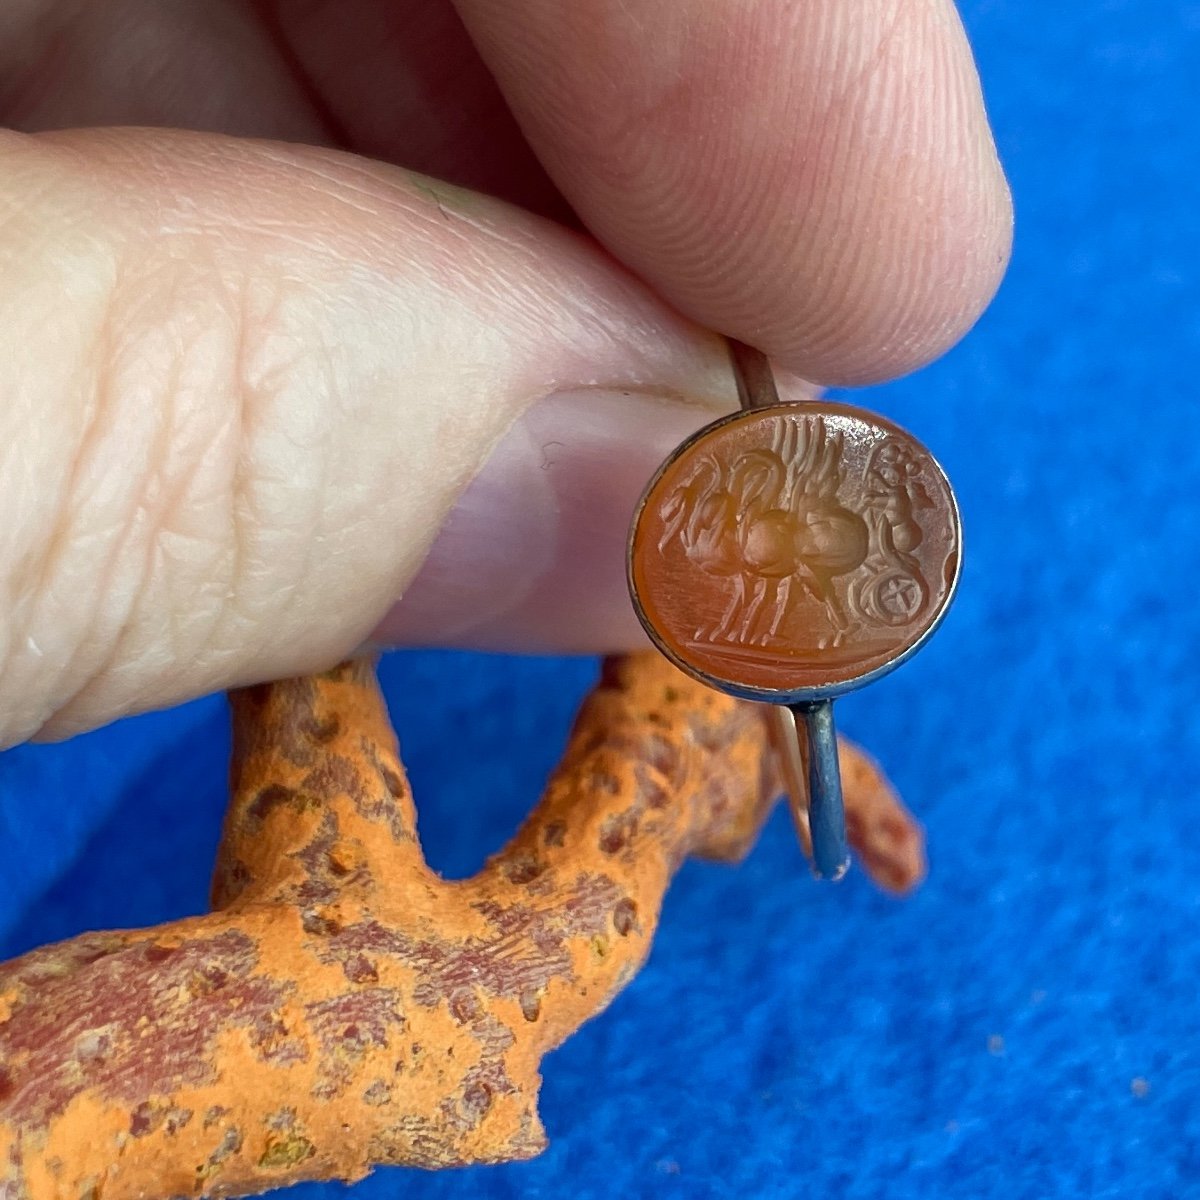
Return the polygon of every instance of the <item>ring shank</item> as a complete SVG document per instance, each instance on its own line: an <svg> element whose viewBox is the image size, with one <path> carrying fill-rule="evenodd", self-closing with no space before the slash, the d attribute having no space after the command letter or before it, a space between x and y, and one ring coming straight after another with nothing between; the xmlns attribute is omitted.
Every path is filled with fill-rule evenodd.
<svg viewBox="0 0 1200 1200"><path fill-rule="evenodd" d="M773 732L792 814L803 842L807 823L814 871L820 879L841 879L849 865L843 800L831 699L812 702L773 708ZM761 351L730 338L729 346L741 407L746 410L778 405L780 400L768 358Z"/></svg>
<svg viewBox="0 0 1200 1200"><path fill-rule="evenodd" d="M850 865L832 700L790 706L774 705L769 708L772 734L790 808L800 841L810 843L814 871L818 878L836 880L844 875Z"/></svg>
<svg viewBox="0 0 1200 1200"><path fill-rule="evenodd" d="M729 339L729 350L733 365L741 409L746 410L777 405L780 400L768 358L761 351L733 339Z"/></svg>

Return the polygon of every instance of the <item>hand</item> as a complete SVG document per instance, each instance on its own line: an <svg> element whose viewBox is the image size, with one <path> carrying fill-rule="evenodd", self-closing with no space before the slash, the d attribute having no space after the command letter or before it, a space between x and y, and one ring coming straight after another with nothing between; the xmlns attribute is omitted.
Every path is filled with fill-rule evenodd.
<svg viewBox="0 0 1200 1200"><path fill-rule="evenodd" d="M458 0L329 0L108 0L103 4L18 0L0 11L0 119L15 129L0 145L0 744L69 733L214 689L327 667L369 639L588 652L640 643L624 592L621 551L632 502L659 461L685 434L735 402L719 332L757 344L800 380L859 384L908 372L945 350L972 324L996 288L1008 255L1011 213L968 47L950 0Z"/></svg>

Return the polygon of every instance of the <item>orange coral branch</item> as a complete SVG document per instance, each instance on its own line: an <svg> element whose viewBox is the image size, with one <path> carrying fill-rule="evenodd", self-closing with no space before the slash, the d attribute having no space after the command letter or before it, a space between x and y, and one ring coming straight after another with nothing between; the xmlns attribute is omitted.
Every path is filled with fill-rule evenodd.
<svg viewBox="0 0 1200 1200"><path fill-rule="evenodd" d="M562 763L524 829L473 880L443 882L419 853L412 799L371 667L357 662L320 677L249 689L232 696L235 737L232 801L214 883L215 913L140 931L85 935L0 966L0 1200L248 1193L304 1179L358 1179L376 1164L442 1165L529 1157L546 1143L536 1108L541 1057L602 1008L635 973L646 956L668 879L689 852L735 858L751 845L777 786L760 713L689 681L655 654L611 661L581 712ZM921 872L920 838L873 766L851 747L842 747L851 833L887 886L908 887Z"/></svg>

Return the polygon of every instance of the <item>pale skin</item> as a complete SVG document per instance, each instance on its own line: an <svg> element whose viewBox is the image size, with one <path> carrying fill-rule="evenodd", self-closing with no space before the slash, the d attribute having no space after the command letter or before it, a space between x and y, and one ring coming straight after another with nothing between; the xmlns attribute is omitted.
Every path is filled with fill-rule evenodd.
<svg viewBox="0 0 1200 1200"><path fill-rule="evenodd" d="M64 735L217 689L326 668L369 642L591 652L642 645L624 590L619 551L636 493L675 442L736 402L719 332L769 352L793 396L816 384L858 384L903 375L943 353L969 329L996 290L1010 252L1011 210L968 45L950 0L447 0L443 0L11 0L0 13L0 192L0 745Z"/></svg>

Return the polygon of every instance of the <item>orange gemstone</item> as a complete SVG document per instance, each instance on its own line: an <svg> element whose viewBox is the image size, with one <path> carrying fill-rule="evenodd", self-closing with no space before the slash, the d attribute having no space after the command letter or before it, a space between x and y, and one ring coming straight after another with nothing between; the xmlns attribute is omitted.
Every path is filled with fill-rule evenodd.
<svg viewBox="0 0 1200 1200"><path fill-rule="evenodd" d="M833 402L817 401L741 411L710 425L683 444L655 475L635 515L628 561L631 592L641 620L660 649L685 671L727 691L781 701L848 690L901 662L935 627L951 599L960 567L961 542L957 508L948 480L928 451L907 432L873 413Z"/></svg>

